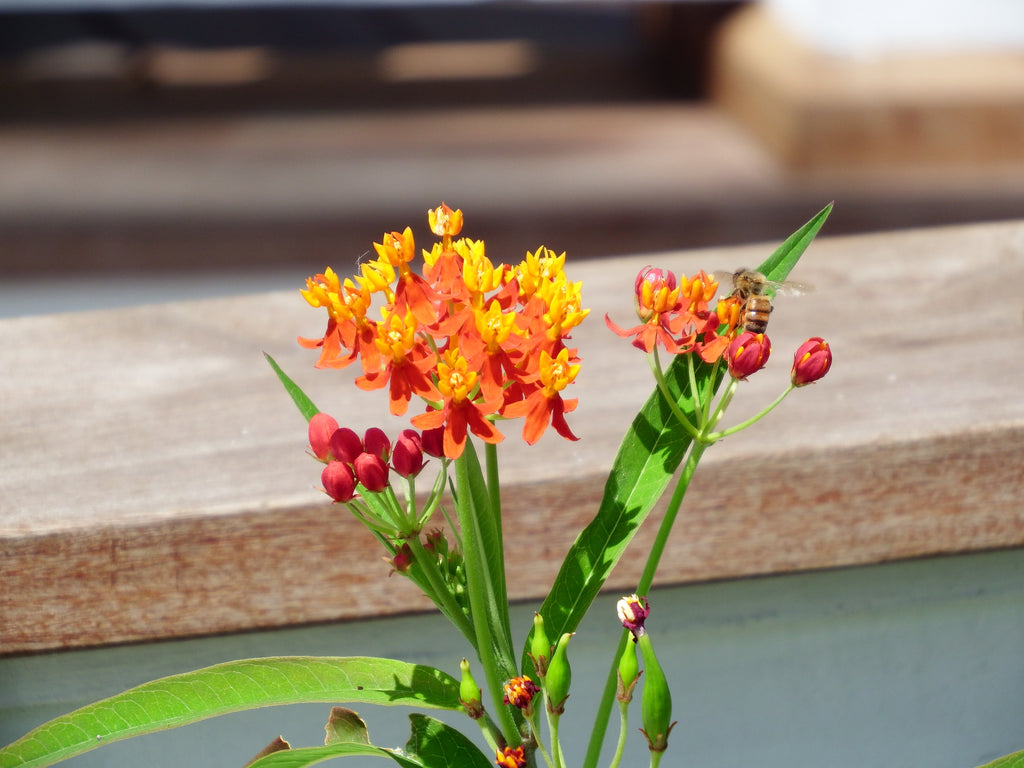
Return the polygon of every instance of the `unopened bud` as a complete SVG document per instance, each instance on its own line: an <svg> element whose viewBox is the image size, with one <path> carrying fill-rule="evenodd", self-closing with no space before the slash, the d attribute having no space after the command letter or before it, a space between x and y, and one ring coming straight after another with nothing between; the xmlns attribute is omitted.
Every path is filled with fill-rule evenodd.
<svg viewBox="0 0 1024 768"><path fill-rule="evenodd" d="M357 456L353 464L355 475L358 480L368 491L379 492L388 487L389 481L388 477L389 473L388 466L379 455L364 452Z"/></svg>
<svg viewBox="0 0 1024 768"><path fill-rule="evenodd" d="M377 456L387 463L390 457L391 444L390 440L384 431L376 426L367 430L364 435L363 442L363 451Z"/></svg>
<svg viewBox="0 0 1024 768"><path fill-rule="evenodd" d="M335 431L330 438L330 450L336 460L352 464L357 456L363 452L363 447L362 442L358 435L350 428L342 428Z"/></svg>
<svg viewBox="0 0 1024 768"><path fill-rule="evenodd" d="M569 691L571 683L571 670L567 655L567 645L573 633L564 633L559 639L552 653L545 680L545 687L547 695L547 708L552 714L559 715L564 712L564 704L569 695Z"/></svg>
<svg viewBox="0 0 1024 768"><path fill-rule="evenodd" d="M408 544L403 544L395 553L393 558L382 558L392 566L392 570L388 573L389 578L393 573L407 573L411 568L414 561L411 549Z"/></svg>
<svg viewBox="0 0 1024 768"><path fill-rule="evenodd" d="M338 429L338 422L331 416L324 413L315 413L309 422L308 429L309 444L313 455L319 460L326 463L331 459L330 442L332 434Z"/></svg>
<svg viewBox="0 0 1024 768"><path fill-rule="evenodd" d="M433 428L434 429L424 430L421 434L421 444L425 453L436 458L444 458L444 450L443 446L444 436L444 426Z"/></svg>
<svg viewBox="0 0 1024 768"><path fill-rule="evenodd" d="M471 719L477 720L484 715L484 709L481 699L482 692L472 675L467 659L463 658L460 664L461 675L459 700Z"/></svg>
<svg viewBox="0 0 1024 768"><path fill-rule="evenodd" d="M791 376L792 383L798 387L809 384L822 378L829 371L832 361L832 353L828 344L821 337L813 337L802 344L795 353Z"/></svg>
<svg viewBox="0 0 1024 768"><path fill-rule="evenodd" d="M419 433L408 428L402 432L394 444L391 456L392 466L399 475L405 478L414 477L421 471L424 465L422 443Z"/></svg>
<svg viewBox="0 0 1024 768"><path fill-rule="evenodd" d="M724 354L730 375L735 379L744 380L749 376L764 367L768 360L771 352L771 344L769 338L763 334L755 334L749 331L745 331L736 338L729 346Z"/></svg>
<svg viewBox="0 0 1024 768"><path fill-rule="evenodd" d="M324 468L321 474L321 482L328 495L336 502L346 502L351 500L355 494L356 481L351 468L346 464L340 461L330 461Z"/></svg>
<svg viewBox="0 0 1024 768"><path fill-rule="evenodd" d="M530 640L530 650L528 654L532 660L538 676L543 680L547 673L549 658L552 652L551 644L544 628L543 619L539 613L535 613L533 633Z"/></svg>
<svg viewBox="0 0 1024 768"><path fill-rule="evenodd" d="M617 672L618 681L616 699L626 703L632 701L632 693L640 676L640 671L637 656L636 644L630 637L619 660Z"/></svg>
<svg viewBox="0 0 1024 768"><path fill-rule="evenodd" d="M650 635L645 633L636 640L644 661L644 683L641 698L641 714L643 725L642 731L647 739L651 752L663 752L667 747L669 733L675 724L672 720L672 706L671 695L667 681L653 649Z"/></svg>

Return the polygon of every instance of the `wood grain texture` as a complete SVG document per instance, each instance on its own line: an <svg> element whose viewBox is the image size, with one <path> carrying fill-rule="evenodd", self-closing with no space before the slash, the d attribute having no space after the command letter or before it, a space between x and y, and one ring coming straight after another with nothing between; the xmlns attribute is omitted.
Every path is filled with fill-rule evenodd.
<svg viewBox="0 0 1024 768"><path fill-rule="evenodd" d="M305 455L305 426L262 359L261 349L272 353L322 408L358 430L382 421L383 398L351 387L352 373L315 371L311 354L294 346L295 335L320 335L323 317L291 292L0 321L5 376L0 384L3 468L0 483L0 653L14 653L346 619L429 609L427 602L379 560L373 539L317 490L319 466ZM778 300L770 325L775 354L767 369L743 385L728 418L738 420L768 403L787 381L792 350L809 335L825 335L835 349L835 366L826 381L796 392L770 417L707 451L663 561L659 583L677 583L860 564L1024 545L1024 303L1024 223L1010 223L819 240L793 276L818 286L815 294ZM607 311L621 324L630 323L632 280L638 268L652 261L688 273L757 264L774 244L571 263L593 315L575 336L585 364L575 389L581 404L570 420L582 440L570 444L551 434L528 449L508 423L502 453L508 548L522 564L509 583L515 600L542 599L572 539L593 513L622 432L652 388L643 355L608 332L601 319ZM629 590L642 564L628 555L609 586ZM653 519L631 549L640 554L653 534Z"/></svg>

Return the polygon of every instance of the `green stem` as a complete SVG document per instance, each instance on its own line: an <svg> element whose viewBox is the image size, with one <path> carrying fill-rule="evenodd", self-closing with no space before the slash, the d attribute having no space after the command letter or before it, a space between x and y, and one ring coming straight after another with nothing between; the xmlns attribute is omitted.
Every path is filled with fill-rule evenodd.
<svg viewBox="0 0 1024 768"><path fill-rule="evenodd" d="M786 396L796 388L791 383L788 388L781 393L772 403L763 410L754 416L740 423L720 432L714 432L707 435L709 441L713 442L746 428L755 423L769 413L784 400Z"/></svg>
<svg viewBox="0 0 1024 768"><path fill-rule="evenodd" d="M527 719L530 724L532 730L533 738L545 762L549 768L559 768L557 754L553 757L547 750L540 736L540 731L537 721L537 709L535 709L532 717ZM541 698L539 695L536 700L542 708L545 705L541 702ZM548 718L549 728L551 724L549 714ZM553 744L553 752L554 750L554 742Z"/></svg>
<svg viewBox="0 0 1024 768"><path fill-rule="evenodd" d="M429 592L421 587L446 616L476 649L476 635L474 626L450 591L438 567L436 553L430 552L424 547L418 536L412 536L406 539L413 554L414 565L418 565L430 587Z"/></svg>
<svg viewBox="0 0 1024 768"><path fill-rule="evenodd" d="M697 439L699 434L696 428L679 407L666 382L656 347L648 356L648 362L657 385L665 401L673 414L684 429L693 439Z"/></svg>
<svg viewBox="0 0 1024 768"><path fill-rule="evenodd" d="M696 439L691 445L681 474L677 482L637 586L637 595L645 595L649 590L675 520L682 503L687 488L702 454L709 444ZM612 704L616 699L618 662L623 652L630 632L624 630L616 649L600 702L584 763L584 768L593 768L597 765L611 713Z"/></svg>
<svg viewBox="0 0 1024 768"><path fill-rule="evenodd" d="M628 710L629 702L623 701L619 701L620 717L620 731L617 746L611 762L609 768L617 768L623 755L627 737L628 729Z"/></svg>
<svg viewBox="0 0 1024 768"><path fill-rule="evenodd" d="M551 751L553 755L555 768L563 768L565 764L564 754L560 743L559 730L560 715L552 714L545 705L548 722L551 741Z"/></svg>
<svg viewBox="0 0 1024 768"><path fill-rule="evenodd" d="M503 702L503 681L515 675L506 673L505 665L500 665L494 644L501 641L495 635L491 617L495 609L507 612L507 604L494 606L495 598L481 538L480 523L472 497L471 482L466 454L455 460L457 495L456 509L460 528L467 575L467 589L474 628L475 647L485 674L489 694L494 705L494 711L507 744L514 747L520 745L521 737L518 727L509 709Z"/></svg>

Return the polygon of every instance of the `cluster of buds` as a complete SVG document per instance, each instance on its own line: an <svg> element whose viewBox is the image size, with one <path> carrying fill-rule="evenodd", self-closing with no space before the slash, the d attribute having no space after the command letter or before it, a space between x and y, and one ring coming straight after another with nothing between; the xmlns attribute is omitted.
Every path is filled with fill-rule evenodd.
<svg viewBox="0 0 1024 768"><path fill-rule="evenodd" d="M361 438L353 429L339 426L333 417L324 413L317 413L310 420L308 430L311 454L326 465L320 477L325 490L335 502L347 502L355 498L359 485L366 491L379 493L389 487L391 470L404 479L415 478L424 467L424 454L441 457L440 435L437 431L422 433L409 429L403 430L394 442L380 428L369 428Z"/></svg>
<svg viewBox="0 0 1024 768"><path fill-rule="evenodd" d="M449 461L443 455L441 431L436 429L421 432L406 428L393 442L380 428L369 428L361 437L352 429L339 426L335 418L325 413L317 413L309 421L308 430L310 453L324 465L321 474L322 489L337 503L344 503L370 529L391 537L404 538L418 534L439 504L446 476L445 468ZM431 493L418 513L415 508L414 480L424 468L427 456L440 457L442 470L436 479ZM411 563L411 553L398 546L390 562L394 571L405 573ZM392 490L392 472L405 484L406 507L401 506Z"/></svg>
<svg viewBox="0 0 1024 768"><path fill-rule="evenodd" d="M568 281L563 271L565 257L542 247L515 266L492 263L485 254L484 242L460 238L463 214L443 204L427 214L431 229L441 240L422 253L425 265L422 277L409 267L416 254L412 230L388 233L374 246L377 257L361 265L360 274L343 280L331 269L309 278L302 294L310 305L327 309L328 323L323 338L298 340L304 347L320 349L317 367L342 368L358 360L363 371L355 383L364 390L388 389L391 413L400 416L405 414L414 395L424 401L427 410L411 418L413 426L423 430L440 429L443 455L452 460L461 456L469 431L488 443L498 443L505 437L493 426L495 418L524 418L523 438L532 445L550 426L567 439L576 440L564 417L576 407L576 400L561 397L580 369L576 350L565 345L572 331L590 312L581 306L581 284ZM380 320L371 317L372 307L379 306Z"/></svg>

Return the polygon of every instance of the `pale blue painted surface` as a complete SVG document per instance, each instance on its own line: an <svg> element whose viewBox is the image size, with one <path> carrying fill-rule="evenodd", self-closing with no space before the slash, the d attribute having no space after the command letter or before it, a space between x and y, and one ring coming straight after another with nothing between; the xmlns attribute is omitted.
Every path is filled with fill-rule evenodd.
<svg viewBox="0 0 1024 768"><path fill-rule="evenodd" d="M854 569L672 588L652 594L651 631L674 688L678 723L664 765L706 768L900 768L968 768L1024 746L1024 551L1008 551ZM0 741L7 742L43 720L145 680L238 657L282 654L395 655L455 672L465 648L434 615L98 650L0 659ZM328 706L288 707L222 718L164 734L111 745L65 763L70 766L239 766L280 732L297 745L319 744ZM570 762L577 765L615 635L613 596L603 597L570 646L574 672L573 692L564 722ZM390 746L405 741L404 712L357 706L378 742ZM648 764L635 716L629 766ZM514 625L526 632L534 606L516 607ZM385 766L376 759L336 764Z"/></svg>

